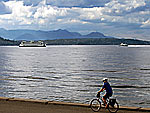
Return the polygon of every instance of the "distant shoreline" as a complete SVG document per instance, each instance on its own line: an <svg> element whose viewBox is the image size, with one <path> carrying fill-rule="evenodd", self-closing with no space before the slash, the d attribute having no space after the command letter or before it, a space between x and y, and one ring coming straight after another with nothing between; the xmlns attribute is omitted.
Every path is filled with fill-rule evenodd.
<svg viewBox="0 0 150 113"><path fill-rule="evenodd" d="M75 39L63 39L47 40L41 40L47 45L120 45L120 43L124 43L130 45L150 45L150 41L146 41L133 39L125 39L109 38L77 38ZM20 41L10 40L2 38L0 38L0 46L20 46L18 45L22 42Z"/></svg>

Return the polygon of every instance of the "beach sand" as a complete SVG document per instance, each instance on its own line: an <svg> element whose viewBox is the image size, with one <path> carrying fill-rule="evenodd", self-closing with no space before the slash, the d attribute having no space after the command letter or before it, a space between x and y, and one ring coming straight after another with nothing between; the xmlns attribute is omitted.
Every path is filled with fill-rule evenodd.
<svg viewBox="0 0 150 113"><path fill-rule="evenodd" d="M88 103L87 105L83 104L68 103L60 102L50 102L39 100L22 99L14 99L4 98L0 98L0 113L95 113L90 109ZM126 107L119 110L118 113L141 113L146 112L146 111L147 110L142 111L138 111L137 108L133 108L133 110L131 106L130 109L127 109ZM108 110L103 108L103 109L100 110L101 113L109 113L109 111ZM150 112L150 111L147 111L148 112ZM148 110L148 108L146 109Z"/></svg>

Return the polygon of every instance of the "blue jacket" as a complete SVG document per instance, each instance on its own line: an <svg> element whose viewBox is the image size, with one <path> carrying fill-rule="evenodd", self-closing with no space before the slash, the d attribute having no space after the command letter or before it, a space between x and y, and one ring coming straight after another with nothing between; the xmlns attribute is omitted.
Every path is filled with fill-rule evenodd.
<svg viewBox="0 0 150 113"><path fill-rule="evenodd" d="M106 92L107 93L112 94L113 92L111 87L109 83L108 82L104 82L104 84L102 88L105 88Z"/></svg>

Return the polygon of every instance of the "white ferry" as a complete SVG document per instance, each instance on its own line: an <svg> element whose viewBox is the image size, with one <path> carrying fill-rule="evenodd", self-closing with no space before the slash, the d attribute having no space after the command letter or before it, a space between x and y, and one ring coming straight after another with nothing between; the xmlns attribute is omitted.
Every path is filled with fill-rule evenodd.
<svg viewBox="0 0 150 113"><path fill-rule="evenodd" d="M44 42L40 41L22 41L19 46L20 47L46 47L46 44Z"/></svg>
<svg viewBox="0 0 150 113"><path fill-rule="evenodd" d="M121 42L120 46L128 46L128 44L122 43Z"/></svg>

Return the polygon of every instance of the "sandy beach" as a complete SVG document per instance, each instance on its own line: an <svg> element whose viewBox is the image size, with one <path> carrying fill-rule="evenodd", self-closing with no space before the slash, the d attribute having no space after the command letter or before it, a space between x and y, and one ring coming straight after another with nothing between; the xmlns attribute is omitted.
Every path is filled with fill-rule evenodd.
<svg viewBox="0 0 150 113"><path fill-rule="evenodd" d="M8 98L0 97L0 113L92 113L94 112L90 109L88 104L81 104L73 103L55 102L51 102L43 100L38 100L24 99ZM145 108L139 108L141 109L134 107L121 107L118 113L137 113L150 112L150 110L149 108L143 109ZM103 113L109 113L109 111L108 110L103 108L100 112Z"/></svg>

